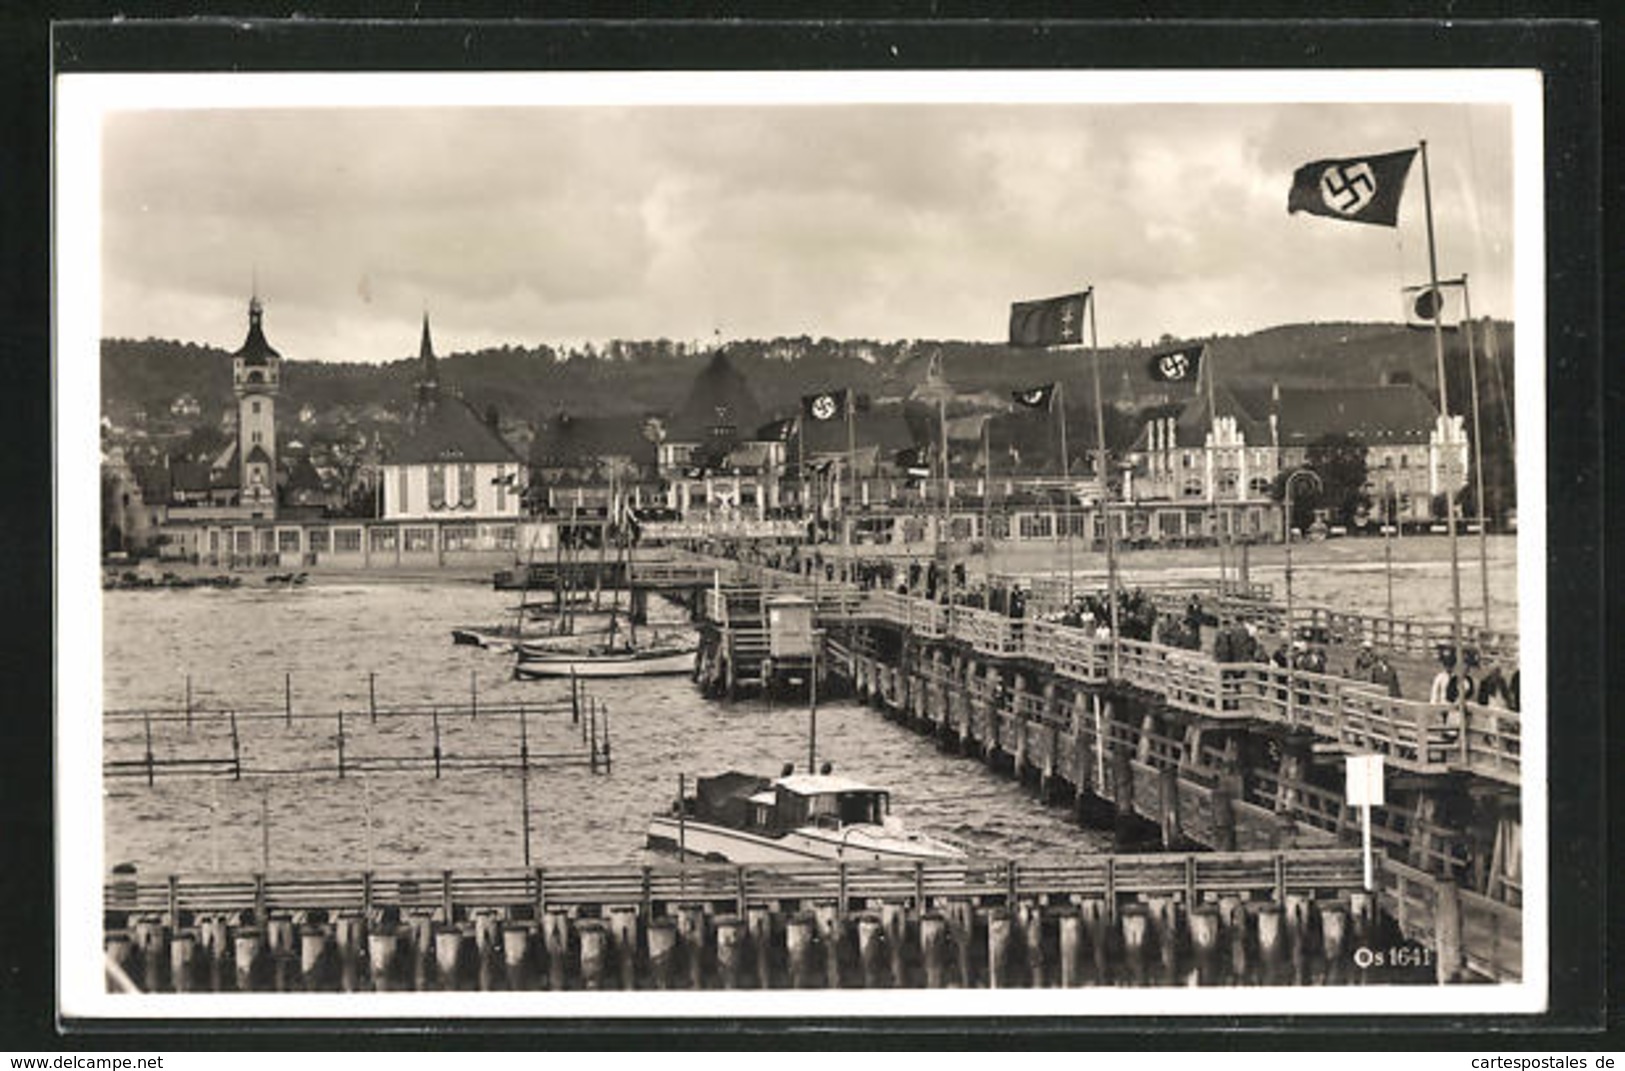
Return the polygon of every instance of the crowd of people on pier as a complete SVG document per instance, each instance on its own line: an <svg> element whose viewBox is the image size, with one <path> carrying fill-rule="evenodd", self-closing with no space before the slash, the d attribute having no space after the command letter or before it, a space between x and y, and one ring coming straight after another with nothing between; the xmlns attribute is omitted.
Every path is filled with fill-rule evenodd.
<svg viewBox="0 0 1625 1071"><path fill-rule="evenodd" d="M1331 664L1331 639L1323 630L1301 629L1293 636L1275 636L1273 648L1254 621L1239 619L1221 622L1193 593L1180 613L1162 612L1154 599L1139 588L1117 591L1116 631L1124 639L1151 642L1182 649L1202 650L1206 633L1212 633L1212 656L1219 663L1261 663L1318 675L1333 673L1346 679L1371 684L1391 698L1403 698L1401 676L1392 658L1369 639L1361 640L1351 659L1340 668ZM962 562L946 567L936 561L863 560L825 555L814 547L763 547L749 541L708 547L720 556L823 580L856 584L860 589L885 591L990 611L1019 620L1029 616L1029 591L1017 581L998 577L970 579ZM1438 653L1440 667L1429 690L1428 701L1441 704L1465 701L1516 712L1520 704L1518 668L1484 667L1478 650L1468 647L1462 652L1463 669L1457 673L1455 649L1441 646ZM1077 594L1059 611L1044 616L1066 627L1086 630L1099 640L1112 639L1114 624L1111 599L1106 591Z"/></svg>

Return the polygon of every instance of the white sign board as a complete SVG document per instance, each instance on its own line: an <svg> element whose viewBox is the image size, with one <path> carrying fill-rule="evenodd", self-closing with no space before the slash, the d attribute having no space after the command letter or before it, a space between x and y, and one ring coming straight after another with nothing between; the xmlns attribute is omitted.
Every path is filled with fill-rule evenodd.
<svg viewBox="0 0 1625 1071"><path fill-rule="evenodd" d="M1346 757L1346 801L1350 806L1384 806L1384 770L1382 755L1364 755Z"/></svg>

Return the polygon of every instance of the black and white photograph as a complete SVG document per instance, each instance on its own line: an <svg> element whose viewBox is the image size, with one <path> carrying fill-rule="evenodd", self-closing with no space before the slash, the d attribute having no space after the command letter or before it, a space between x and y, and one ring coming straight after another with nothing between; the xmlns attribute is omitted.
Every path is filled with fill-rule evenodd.
<svg viewBox="0 0 1625 1071"><path fill-rule="evenodd" d="M1538 1013L1547 1010L1546 403L1541 76L1531 70L563 72L526 74L64 74L56 84L57 462L59 600L96 609L57 628L59 973L63 1014L94 1018L1060 1016Z"/></svg>

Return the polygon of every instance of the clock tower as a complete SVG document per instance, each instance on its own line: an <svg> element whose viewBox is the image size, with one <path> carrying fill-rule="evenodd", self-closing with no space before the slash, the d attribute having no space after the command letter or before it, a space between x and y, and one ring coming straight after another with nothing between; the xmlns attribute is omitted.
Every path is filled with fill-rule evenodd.
<svg viewBox="0 0 1625 1071"><path fill-rule="evenodd" d="M233 355L233 385L239 406L240 505L253 516L275 519L277 501L276 472L275 401L280 389L280 354L267 343L262 328L262 307L256 293L250 300L248 333L244 343Z"/></svg>

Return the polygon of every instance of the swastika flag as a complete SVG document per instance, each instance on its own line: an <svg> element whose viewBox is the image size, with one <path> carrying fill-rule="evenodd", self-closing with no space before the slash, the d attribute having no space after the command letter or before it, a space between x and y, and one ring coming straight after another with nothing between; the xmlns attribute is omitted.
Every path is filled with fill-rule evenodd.
<svg viewBox="0 0 1625 1071"><path fill-rule="evenodd" d="M1148 371L1151 379L1160 382L1176 382L1193 381L1198 377L1205 344L1196 344L1178 349L1162 352L1155 355L1149 360Z"/></svg>
<svg viewBox="0 0 1625 1071"><path fill-rule="evenodd" d="M1048 409L1056 388L1056 384L1053 382L1028 388L1011 391L1012 400L1019 405L1032 409Z"/></svg>
<svg viewBox="0 0 1625 1071"><path fill-rule="evenodd" d="M1395 227L1400 200L1407 175L1417 150L1406 150L1363 157L1318 160L1304 165L1295 171L1288 201L1288 214L1302 211L1341 220Z"/></svg>
<svg viewBox="0 0 1625 1071"><path fill-rule="evenodd" d="M1012 303L1009 324L1009 345L1020 347L1041 347L1081 343L1084 314L1089 293L1085 291L1041 300Z"/></svg>
<svg viewBox="0 0 1625 1071"><path fill-rule="evenodd" d="M846 389L821 392L802 396L803 413L814 421L825 422L845 417L851 402L850 391Z"/></svg>

